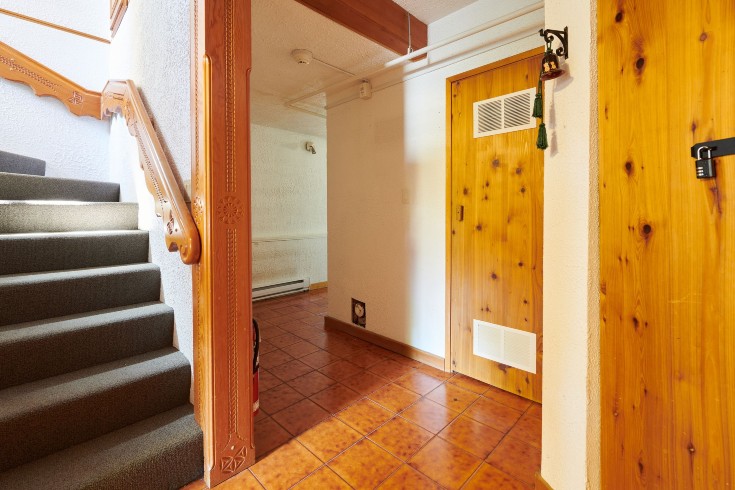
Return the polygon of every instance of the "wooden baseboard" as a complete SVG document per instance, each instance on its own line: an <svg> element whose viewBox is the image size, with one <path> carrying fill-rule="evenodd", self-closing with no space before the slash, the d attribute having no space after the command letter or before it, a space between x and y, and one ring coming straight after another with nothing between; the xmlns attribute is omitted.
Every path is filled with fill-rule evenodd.
<svg viewBox="0 0 735 490"><path fill-rule="evenodd" d="M319 282L310 284L309 289L312 290L322 289L327 288L328 284L325 280L324 282Z"/></svg>
<svg viewBox="0 0 735 490"><path fill-rule="evenodd" d="M413 359L443 371L445 367L444 358L438 356L413 347L364 329L326 315L325 320L325 328L328 330L336 330L348 334L409 358Z"/></svg>
<svg viewBox="0 0 735 490"><path fill-rule="evenodd" d="M540 473L536 473L535 476L535 489L538 490L553 490L551 486L545 480L541 475Z"/></svg>

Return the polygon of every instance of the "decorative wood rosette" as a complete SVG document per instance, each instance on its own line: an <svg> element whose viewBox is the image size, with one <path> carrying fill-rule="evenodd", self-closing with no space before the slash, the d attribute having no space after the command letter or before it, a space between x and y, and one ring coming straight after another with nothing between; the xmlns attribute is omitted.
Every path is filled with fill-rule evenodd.
<svg viewBox="0 0 735 490"><path fill-rule="evenodd" d="M194 216L202 238L201 260L193 268L195 375L195 412L204 434L205 481L211 488L255 463L252 406L252 360L253 350L251 277L250 151L249 130L249 73L251 65L250 0L193 0L192 23L192 136L193 150L192 197Z"/></svg>

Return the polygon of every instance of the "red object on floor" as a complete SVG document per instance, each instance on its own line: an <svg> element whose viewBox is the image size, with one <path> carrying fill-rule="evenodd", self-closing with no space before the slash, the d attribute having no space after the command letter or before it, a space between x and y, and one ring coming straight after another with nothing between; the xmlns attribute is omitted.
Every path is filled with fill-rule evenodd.
<svg viewBox="0 0 735 490"><path fill-rule="evenodd" d="M258 386L259 384L259 361L260 339L260 334L257 321L253 319L253 337L254 341L253 352L253 414L257 415L260 409L259 390Z"/></svg>

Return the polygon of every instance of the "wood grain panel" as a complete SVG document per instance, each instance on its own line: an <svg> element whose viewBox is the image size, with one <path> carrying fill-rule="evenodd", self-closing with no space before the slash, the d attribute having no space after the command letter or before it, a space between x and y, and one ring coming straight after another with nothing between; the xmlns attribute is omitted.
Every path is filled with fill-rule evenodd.
<svg viewBox="0 0 735 490"><path fill-rule="evenodd" d="M252 464L255 458L252 409L252 310L250 182L249 79L251 64L251 13L249 0L193 0L192 21L192 139L193 143L192 204L194 218L201 233L202 247L200 262L193 267L195 409L197 418L204 432L205 482L212 487L242 471Z"/></svg>
<svg viewBox="0 0 735 490"><path fill-rule="evenodd" d="M532 129L475 139L473 135L473 102L534 87L540 63L540 50L533 50L482 71L475 70L466 76L457 76L451 83L451 240L450 301L451 355L452 369L536 401L541 401L542 339L543 153L535 148L536 130ZM537 337L537 371L536 375L473 355L473 323L476 319L535 333ZM457 213L460 205L464 211L462 220Z"/></svg>
<svg viewBox="0 0 735 490"><path fill-rule="evenodd" d="M627 0L598 6L599 60L601 275L602 479L604 488L666 488L699 489L732 488L735 471L735 304L728 290L735 279L735 205L727 199L735 181L735 157L720 158L717 179L697 181L689 149L694 143L735 136L733 81L735 64L731 51L735 43L735 4L728 0L665 2L638 2Z"/></svg>
<svg viewBox="0 0 735 490"><path fill-rule="evenodd" d="M409 46L409 15L411 24L410 31L411 47L415 50L426 47L428 38L428 29L426 25L397 4L390 0L295 0L337 23L401 55L407 54Z"/></svg>

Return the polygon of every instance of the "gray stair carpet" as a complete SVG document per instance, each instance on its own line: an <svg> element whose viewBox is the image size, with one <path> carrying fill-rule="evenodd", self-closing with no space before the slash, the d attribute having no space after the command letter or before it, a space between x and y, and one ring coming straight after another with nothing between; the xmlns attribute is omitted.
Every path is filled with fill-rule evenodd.
<svg viewBox="0 0 735 490"><path fill-rule="evenodd" d="M0 172L0 200L62 200L92 202L119 202L119 184L114 183L43 177L39 176Z"/></svg>
<svg viewBox="0 0 735 490"><path fill-rule="evenodd" d="M160 268L148 262L148 232L137 230L137 203L118 203L119 190L116 184L44 178L45 162L0 152L0 173L0 192L0 489L177 489L203 476L202 433L193 416L190 403L191 367L185 357L173 347L174 311L161 302Z"/></svg>
<svg viewBox="0 0 735 490"><path fill-rule="evenodd" d="M15 274L26 272L40 272L131 264L148 262L149 252L148 232L140 230L117 230L111 231L41 233L6 234L0 236L0 275Z"/></svg>
<svg viewBox="0 0 735 490"><path fill-rule="evenodd" d="M0 305L13 305L13 308L0 308L0 326L44 319L158 300L160 296L160 270L155 264L144 263L119 266L0 276Z"/></svg>
<svg viewBox="0 0 735 490"><path fill-rule="evenodd" d="M136 230L138 225L138 206L134 203L96 203L74 202L63 203L44 201L22 201L0 200L0 234L43 232L90 231L103 230Z"/></svg>
<svg viewBox="0 0 735 490"><path fill-rule="evenodd" d="M177 489L202 476L203 461L202 448L202 433L194 418L191 405L184 405L88 442L68 448L32 463L17 467L0 475L0 488L18 490L52 489L57 490L160 490Z"/></svg>
<svg viewBox="0 0 735 490"><path fill-rule="evenodd" d="M45 175L46 163L44 160L39 159L15 154L10 152L0 151L0 172L16 173L41 176Z"/></svg>
<svg viewBox="0 0 735 490"><path fill-rule="evenodd" d="M62 374L164 348L171 345L174 318L173 309L158 301L33 322L14 324L0 328L0 389L6 388Z"/></svg>

